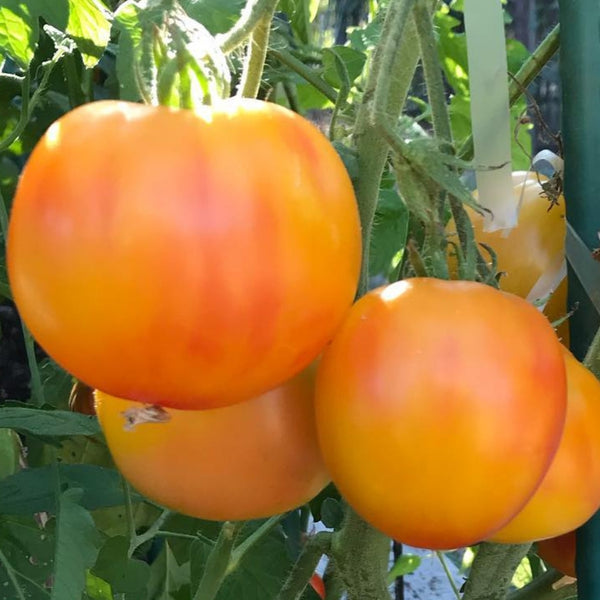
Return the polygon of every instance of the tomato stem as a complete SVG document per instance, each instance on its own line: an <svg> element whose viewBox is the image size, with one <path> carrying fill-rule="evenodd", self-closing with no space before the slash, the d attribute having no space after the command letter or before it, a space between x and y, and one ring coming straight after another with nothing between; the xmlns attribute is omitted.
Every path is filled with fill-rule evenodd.
<svg viewBox="0 0 600 600"><path fill-rule="evenodd" d="M277 596L277 600L299 600L308 584L322 556L330 550L332 538L332 534L328 532L320 532L309 539L293 567L284 585Z"/></svg>
<svg viewBox="0 0 600 600"><path fill-rule="evenodd" d="M452 134L447 107L441 64L439 59L431 14L425 5L417 3L414 8L414 17L418 35L424 76L427 90L427 95L431 109L433 126L436 136L445 142L452 143Z"/></svg>
<svg viewBox="0 0 600 600"><path fill-rule="evenodd" d="M460 592L449 569L443 553L440 551L436 551L435 553L443 569L449 583L457 600L460 600L461 596L460 597Z"/></svg>
<svg viewBox="0 0 600 600"><path fill-rule="evenodd" d="M379 194L380 182L389 152L389 146L382 138L380 128L373 121L375 98L379 96L379 102L383 103L384 113L377 118L385 118L389 122L395 122L404 105L416 67L419 56L418 40L413 18L404 23L401 19L396 19L398 7L405 0L398 0L390 3L385 19L380 41L373 56L362 102L357 113L353 137L357 152L358 176L356 192L362 227L362 267L359 288L359 297L369 289L369 263L371 231ZM392 61L387 72L382 67L386 47ZM400 40L393 30L392 24L401 28L403 33ZM395 49L388 43L388 37L393 37L397 45ZM436 3L431 0L428 4L429 10L433 10ZM406 15L406 10L402 10L402 15Z"/></svg>
<svg viewBox="0 0 600 600"><path fill-rule="evenodd" d="M248 0L237 22L228 32L218 35L216 39L221 48L224 53L229 53L244 43L263 20L267 14L272 15L279 0Z"/></svg>
<svg viewBox="0 0 600 600"><path fill-rule="evenodd" d="M531 544L508 545L487 543L481 543L473 563L469 577L465 585L463 600L504 600L511 584L514 573L522 560L530 549Z"/></svg>
<svg viewBox="0 0 600 600"><path fill-rule="evenodd" d="M276 2L272 2L265 6L263 15L258 22L252 33L248 43L246 56L240 83L237 96L252 98L256 98L259 92L268 46L271 24L276 4Z"/></svg>
<svg viewBox="0 0 600 600"><path fill-rule="evenodd" d="M563 577L563 574L554 569L551 569L538 577L534 578L532 582L520 589L513 592L507 596L507 600L573 600L577 598L577 584L573 583L558 587L554 585Z"/></svg>
<svg viewBox="0 0 600 600"><path fill-rule="evenodd" d="M272 48L269 53L286 66L302 77L329 100L335 104L337 99L337 94L336 90L317 74L315 70L307 66L300 60L286 50L276 49Z"/></svg>
<svg viewBox="0 0 600 600"><path fill-rule="evenodd" d="M166 521L173 513L170 509L164 509L163 511L150 527L142 534L138 535L134 535L133 539L130 544L129 555L131 557L134 551L143 544L156 536L160 529Z"/></svg>
<svg viewBox="0 0 600 600"><path fill-rule="evenodd" d="M277 526L286 515L285 513L271 517L267 520L232 551L227 571L228 574L235 570L249 550L258 542L271 532L273 528Z"/></svg>
<svg viewBox="0 0 600 600"><path fill-rule="evenodd" d="M245 522L225 522L222 526L217 540L208 557L203 573L202 577L194 595L192 600L213 600L217 595L223 581L228 573L228 569L235 541Z"/></svg>
<svg viewBox="0 0 600 600"><path fill-rule="evenodd" d="M389 566L391 542L390 538L374 528L361 518L351 507L347 506L344 520L341 530L335 533L332 542L331 555L337 566L341 577L347 590L349 600L392 600L385 581Z"/></svg>

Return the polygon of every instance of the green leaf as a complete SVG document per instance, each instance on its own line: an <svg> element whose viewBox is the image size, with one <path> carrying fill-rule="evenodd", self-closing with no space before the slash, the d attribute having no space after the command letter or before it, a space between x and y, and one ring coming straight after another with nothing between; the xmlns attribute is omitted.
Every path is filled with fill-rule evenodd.
<svg viewBox="0 0 600 600"><path fill-rule="evenodd" d="M20 443L17 435L13 430L5 428L0 428L0 479L2 479L13 474L18 470L20 454Z"/></svg>
<svg viewBox="0 0 600 600"><path fill-rule="evenodd" d="M103 53L110 39L111 20L112 16L103 4L98 0L69 0L69 18L66 33L70 35L75 42L81 54L85 66L90 68L96 65Z"/></svg>
<svg viewBox="0 0 600 600"><path fill-rule="evenodd" d="M151 573L148 584L148 596L153 599L162 600L187 600L192 597L190 591L190 561L187 560L181 564L178 562L171 549L169 542L165 542L164 546L157 558L153 563L151 569Z"/></svg>
<svg viewBox="0 0 600 600"><path fill-rule="evenodd" d="M43 528L32 516L22 517L10 517L3 515L0 519L0 548L13 568L23 577L19 579L20 586L27 600L48 600L49 594L44 587L52 574L54 551L54 519L49 519ZM0 600L16 600L13 588L4 588L0 585ZM8 582L8 577L0 564L0 582ZM8 596L2 594L8 592Z"/></svg>
<svg viewBox="0 0 600 600"><path fill-rule="evenodd" d="M380 190L371 238L370 259L370 274L375 275L382 275L386 278L390 271L392 261L399 251L405 247L408 230L409 214L407 207L398 193L392 189Z"/></svg>
<svg viewBox="0 0 600 600"><path fill-rule="evenodd" d="M98 434L100 430L98 422L95 417L68 411L35 409L37 408L3 407L0 410L0 427L11 428L22 433L44 436L69 436L80 435L89 436Z"/></svg>
<svg viewBox="0 0 600 600"><path fill-rule="evenodd" d="M217 595L216 600L274 600L277 596L282 585L291 567L291 561L287 554L283 535L279 529L275 529L267 536L256 544L243 558L237 569L227 577ZM192 589L196 588L200 579L209 552L211 548L199 540L193 544L191 554L191 567ZM251 534L261 522L259 521L245 528L238 543L245 537Z"/></svg>
<svg viewBox="0 0 600 600"><path fill-rule="evenodd" d="M24 469L0 481L0 513L16 515L25 515L40 512L54 512L56 508L54 466L49 465L41 467ZM124 499L120 473L115 470L93 465L59 465L58 468L63 488L80 488L84 491L81 503L88 510L106 507L124 505ZM133 493L133 502L143 499L138 494Z"/></svg>
<svg viewBox="0 0 600 600"><path fill-rule="evenodd" d="M343 519L344 513L341 502L332 497L328 497L323 502L321 506L321 520L326 527L334 529L338 529L341 525Z"/></svg>
<svg viewBox="0 0 600 600"><path fill-rule="evenodd" d="M100 578L95 576L88 570L86 573L86 584L85 591L90 600L114 600L111 588L109 584Z"/></svg>
<svg viewBox="0 0 600 600"><path fill-rule="evenodd" d="M227 31L234 25L239 17L241 10L245 4L245 0L182 0L181 5L187 14L210 31L214 35Z"/></svg>
<svg viewBox="0 0 600 600"><path fill-rule="evenodd" d="M99 553L95 564L91 570L93 574L108 583L114 593L135 594L135 599L144 600L147 596L147 586L150 574L150 567L147 563L128 557L129 545L128 538L123 535L107 539Z"/></svg>
<svg viewBox="0 0 600 600"><path fill-rule="evenodd" d="M63 492L58 499L54 577L51 600L80 600L86 585L86 570L93 565L97 557L100 544L100 534L96 529L91 515L80 503L83 496L83 490L77 489L70 489Z"/></svg>
<svg viewBox="0 0 600 600"><path fill-rule="evenodd" d="M421 557L417 555L407 554L402 554L398 559L388 574L387 580L389 584L393 583L396 578L412 573L421 565Z"/></svg>
<svg viewBox="0 0 600 600"><path fill-rule="evenodd" d="M279 0L278 9L286 14L290 22L291 26L296 38L304 45L310 45L311 41L311 32L310 28L311 18L311 11L310 0Z"/></svg>
<svg viewBox="0 0 600 600"><path fill-rule="evenodd" d="M9 57L15 61L22 69L26 70L33 57L39 34L38 16L27 3L20 0L3 0L0 9L0 58Z"/></svg>
<svg viewBox="0 0 600 600"><path fill-rule="evenodd" d="M340 78L335 58L336 55L344 64L347 71L350 84L361 75L366 61L366 54L350 47L342 46L334 46L330 48L323 49L323 77L328 83L337 89L342 88L345 83Z"/></svg>

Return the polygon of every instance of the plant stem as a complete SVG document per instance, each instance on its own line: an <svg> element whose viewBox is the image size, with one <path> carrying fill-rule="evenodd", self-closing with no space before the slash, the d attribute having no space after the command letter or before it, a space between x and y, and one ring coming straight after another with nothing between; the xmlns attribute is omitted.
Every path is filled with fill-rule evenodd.
<svg viewBox="0 0 600 600"><path fill-rule="evenodd" d="M42 406L45 401L45 396L37 361L35 354L35 343L31 334L22 320L21 319L21 324L29 369L30 373L31 396L37 406Z"/></svg>
<svg viewBox="0 0 600 600"><path fill-rule="evenodd" d="M565 576L553 569L551 569L533 580L532 582L520 589L515 591L508 595L507 600L576 600L577 596L577 586L575 582L561 587L555 587L555 583Z"/></svg>
<svg viewBox="0 0 600 600"><path fill-rule="evenodd" d="M0 152L5 151L21 134L29 122L32 113L44 92L51 73L58 61L62 58L66 51L64 48L59 48L55 53L51 59L41 64L44 69L42 77L37 88L30 98L30 86L31 82L29 70L27 71L22 80L21 95L22 106L19 120L11 133L7 137L0 141Z"/></svg>
<svg viewBox="0 0 600 600"><path fill-rule="evenodd" d="M600 380L600 328L596 333L589 347L583 362L583 364Z"/></svg>
<svg viewBox="0 0 600 600"><path fill-rule="evenodd" d="M515 570L526 555L532 544L507 545L487 543L481 543L473 563L469 577L465 585L463 600L504 600L510 587Z"/></svg>
<svg viewBox="0 0 600 600"><path fill-rule="evenodd" d="M202 577L194 595L192 600L213 600L216 596L224 579L227 575L230 561L235 540L242 527L244 526L244 522L225 522L222 526L217 540L208 557Z"/></svg>
<svg viewBox="0 0 600 600"><path fill-rule="evenodd" d="M329 551L331 544L332 534L328 532L319 532L308 541L278 595L276 600L299 600L303 593L323 554Z"/></svg>
<svg viewBox="0 0 600 600"><path fill-rule="evenodd" d="M246 554L255 544L259 542L277 526L286 515L284 513L270 518L265 522L242 542L232 551L231 556L227 570L227 575L237 568Z"/></svg>
<svg viewBox="0 0 600 600"><path fill-rule="evenodd" d="M386 576L389 566L391 540L385 535L364 521L351 507L347 506L343 525L339 532L335 533L332 540L331 555L335 561L341 578L347 590L348 600L392 600L386 584Z"/></svg>
<svg viewBox="0 0 600 600"><path fill-rule="evenodd" d="M224 53L229 53L244 43L267 14L272 15L279 0L248 0L237 22L228 32L216 36L216 40Z"/></svg>
<svg viewBox="0 0 600 600"><path fill-rule="evenodd" d="M324 81L316 72L294 56L290 52L283 50L271 49L270 54L286 66L302 77L320 92L329 100L335 104L337 97L337 93L335 89Z"/></svg>
<svg viewBox="0 0 600 600"><path fill-rule="evenodd" d="M446 142L452 143L452 135L446 100L442 70L438 55L431 14L424 4L417 2L414 8L414 17L419 40L423 70L427 90L427 94L432 113L433 128L437 137Z"/></svg>
<svg viewBox="0 0 600 600"><path fill-rule="evenodd" d="M138 535L134 535L133 542L130 544L129 553L130 558L135 550L147 541L150 540L156 536L162 526L173 513L170 509L164 509L163 511L151 526L142 534Z"/></svg>
<svg viewBox="0 0 600 600"><path fill-rule="evenodd" d="M130 542L129 545L128 556L131 557L135 548L136 537L136 533L131 497L131 492L128 483L122 475L121 477L121 481L125 502L125 508L128 537Z"/></svg>
<svg viewBox="0 0 600 600"><path fill-rule="evenodd" d="M358 181L355 189L362 226L362 267L358 296L363 295L369 288L369 260L371 231L379 194L380 182L389 152L389 145L381 139L381 132L372 120L374 99L383 84L388 90L385 112L387 120L393 123L398 117L405 102L416 67L419 55L419 50L417 34L413 19L409 20L394 57L390 72L386 72L381 69L383 49L386 36L391 36L390 20L394 14L387 13L380 42L374 53L361 105L358 110L353 137L357 152L358 174ZM430 0L428 7L432 11L436 2Z"/></svg>
<svg viewBox="0 0 600 600"><path fill-rule="evenodd" d="M457 600L461 598L459 590L457 587L453 577L448 567L444 556L442 552L436 551L435 553L445 573L449 583Z"/></svg>
<svg viewBox="0 0 600 600"><path fill-rule="evenodd" d="M560 33L559 25L556 25L523 64L509 84L509 103L511 107L518 101L523 94L524 89L535 79L542 69L550 60L558 50L560 42L559 32ZM473 139L470 135L461 147L458 153L459 157L466 160L471 160L473 156Z"/></svg>
<svg viewBox="0 0 600 600"><path fill-rule="evenodd" d="M15 597L21 600L25 600L25 595L18 582L16 577L15 572L12 566L0 548L0 563L4 568L6 572L9 579L13 586L17 596Z"/></svg>
<svg viewBox="0 0 600 600"><path fill-rule="evenodd" d="M238 96L250 98L256 98L260 87L268 46L271 24L274 12L276 2L272 2L272 6L265 7L265 13L258 22L249 40L247 53L238 92ZM267 12L269 8L271 12Z"/></svg>
<svg viewBox="0 0 600 600"><path fill-rule="evenodd" d="M411 16L411 11L417 0L397 0L394 2L390 2L383 27L382 34L378 48L381 52L378 68L379 70L377 84L374 91L374 97L372 107L372 118L375 123L389 121L388 105L392 83L392 78L388 75L393 72L393 67L396 62L396 55L401 54L399 50L407 24Z"/></svg>

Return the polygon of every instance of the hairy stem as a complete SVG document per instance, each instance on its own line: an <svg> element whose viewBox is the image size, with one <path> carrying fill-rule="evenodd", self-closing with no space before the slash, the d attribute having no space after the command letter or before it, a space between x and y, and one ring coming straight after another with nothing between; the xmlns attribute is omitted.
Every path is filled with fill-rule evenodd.
<svg viewBox="0 0 600 600"><path fill-rule="evenodd" d="M307 66L301 61L286 50L271 49L270 54L286 66L298 74L320 92L329 100L334 104L337 99L337 91L323 80L314 69Z"/></svg>
<svg viewBox="0 0 600 600"><path fill-rule="evenodd" d="M232 551L227 571L229 573L236 569L246 554L255 544L259 542L277 526L286 515L284 513L270 518L265 522L242 542Z"/></svg>
<svg viewBox="0 0 600 600"><path fill-rule="evenodd" d="M268 46L271 24L276 3L272 3L272 7L266 7L263 15L257 24L249 40L248 47L241 79L237 96L251 98L256 98L260 87ZM270 8L270 12L266 11Z"/></svg>
<svg viewBox="0 0 600 600"><path fill-rule="evenodd" d="M277 600L298 600L302 597L303 593L323 554L328 553L330 549L332 534L327 532L319 532L308 541L293 567L284 585L277 596Z"/></svg>
<svg viewBox="0 0 600 600"><path fill-rule="evenodd" d="M248 0L237 22L228 32L216 36L216 40L224 53L229 53L244 43L252 34L267 14L272 15L279 0Z"/></svg>
<svg viewBox="0 0 600 600"><path fill-rule="evenodd" d="M217 540L208 557L202 577L194 595L192 600L213 600L216 596L220 588L223 581L227 575L230 561L235 540L244 523L240 522L235 523L229 522L225 522L222 526Z"/></svg>
<svg viewBox="0 0 600 600"><path fill-rule="evenodd" d="M347 590L348 600L392 600L386 584L386 577L389 565L391 541L387 536L375 529L354 512L351 507L347 506L344 522L340 531L335 533L332 542L331 554L339 571L340 576Z"/></svg>
<svg viewBox="0 0 600 600"><path fill-rule="evenodd" d="M556 570L552 569L535 578L532 582L520 589L515 591L508 595L507 600L576 600L577 596L577 585L573 582L564 585L556 584L565 577Z"/></svg>
<svg viewBox="0 0 600 600"><path fill-rule="evenodd" d="M389 145L381 139L380 129L372 120L375 96L382 97L380 89L382 85L388 90L385 108L385 118L392 123L397 119L404 105L416 67L419 56L418 38L413 18L409 19L396 52L391 55L394 59L388 73L382 69L383 51L386 36L392 36L390 20L396 15L388 13L385 20L380 43L374 53L362 101L357 114L353 138L357 150L358 178L356 192L362 227L362 249L363 255L361 277L359 287L359 295L365 294L369 286L369 259L371 231L379 194L380 182L389 152ZM428 4L430 11L434 8L435 2L430 0Z"/></svg>
<svg viewBox="0 0 600 600"><path fill-rule="evenodd" d="M427 90L427 94L431 108L433 125L436 136L445 142L452 143L452 135L449 116L447 108L444 84L441 64L439 60L432 22L431 13L424 4L417 2L414 8L414 17L419 40L423 70Z"/></svg>
<svg viewBox="0 0 600 600"><path fill-rule="evenodd" d="M463 600L504 600L509 590L514 573L532 544L507 545L487 543L481 543L473 563L469 577L465 585Z"/></svg>

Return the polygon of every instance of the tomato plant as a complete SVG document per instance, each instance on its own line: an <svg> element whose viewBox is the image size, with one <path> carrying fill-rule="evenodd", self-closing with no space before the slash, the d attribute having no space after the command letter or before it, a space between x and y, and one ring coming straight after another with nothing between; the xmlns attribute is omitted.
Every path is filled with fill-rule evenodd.
<svg viewBox="0 0 600 600"><path fill-rule="evenodd" d="M217 107L195 112L111 101L86 104L54 123L34 149L16 191L9 229L7 255L10 282L19 311L38 341L62 366L89 385L120 397L181 408L205 408L231 404L270 389L306 367L322 350L354 298L360 265L360 226L352 185L343 164L325 137L307 120L275 104L246 99L226 101ZM78 156L76 169L70 158Z"/></svg>
<svg viewBox="0 0 600 600"><path fill-rule="evenodd" d="M329 479L318 447L313 409L314 369L310 368L283 385L258 397L232 406L202 411L159 410L158 416L148 422L136 423L136 412L143 416L148 409L144 404L116 398L96 390L96 411L112 455L120 470L136 489L155 501L188 515L211 520L236 520L266 517L290 510L310 500L326 485Z"/></svg>
<svg viewBox="0 0 600 600"><path fill-rule="evenodd" d="M562 439L553 461L540 486L521 512L491 538L495 541L506 543L520 543L557 536L572 530L586 522L600 507L600 417L600 382L565 349L564 351L568 386L567 415Z"/></svg>
<svg viewBox="0 0 600 600"><path fill-rule="evenodd" d="M364 296L354 305L323 358L318 372L316 404L318 429L323 455L336 485L358 514L390 536L409 545L431 548L453 548L480 541L505 524L530 498L548 468L560 440L565 418L566 398L565 370L560 345L546 318L524 300L477 283L415 278L381 288ZM451 472L460 463L460 472Z"/></svg>

